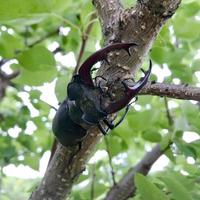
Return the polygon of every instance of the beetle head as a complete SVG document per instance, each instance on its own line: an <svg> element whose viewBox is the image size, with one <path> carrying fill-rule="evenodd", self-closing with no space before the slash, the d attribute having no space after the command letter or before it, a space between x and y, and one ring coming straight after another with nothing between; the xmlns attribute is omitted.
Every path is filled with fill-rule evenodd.
<svg viewBox="0 0 200 200"><path fill-rule="evenodd" d="M130 47L137 46L135 43L116 43L109 45L99 50L93 54L88 58L86 60L81 66L79 69L78 74L83 82L83 83L92 87L94 87L94 86L91 75L90 71L94 64L95 64L100 61L106 60L107 62L107 56L109 52L117 50L122 50L122 49L128 52L129 56L130 54Z"/></svg>
<svg viewBox="0 0 200 200"><path fill-rule="evenodd" d="M71 82L68 84L67 89L67 93L69 100L76 100L81 98L83 92L81 86L81 80L79 75L74 75Z"/></svg>

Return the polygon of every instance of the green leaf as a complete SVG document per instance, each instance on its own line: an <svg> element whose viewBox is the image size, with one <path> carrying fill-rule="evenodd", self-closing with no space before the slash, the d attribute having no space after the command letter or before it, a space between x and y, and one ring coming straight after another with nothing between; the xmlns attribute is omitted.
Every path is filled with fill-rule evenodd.
<svg viewBox="0 0 200 200"><path fill-rule="evenodd" d="M64 10L68 5L70 3L63 0L15 0L7 0L5 1L1 0L0 3L0 21L6 21L18 19L23 19L23 18L27 20L30 18L31 20L34 18L38 17L38 18L45 14L49 14Z"/></svg>
<svg viewBox="0 0 200 200"><path fill-rule="evenodd" d="M127 117L129 123L129 127L132 128L133 131L145 131L151 129L152 129L152 127L156 128L157 127L166 127L166 117L165 117L163 112L160 112L161 108L160 106L159 109L153 108L155 109L150 110L146 110L135 112L129 113L129 115Z"/></svg>
<svg viewBox="0 0 200 200"><path fill-rule="evenodd" d="M56 77L57 73L57 71L55 65L55 60L53 55L49 50L42 46L36 46L31 49L25 51L21 54L18 56L18 60L21 67L20 75L16 80L17 82L33 86L41 85L45 82L47 82L51 81Z"/></svg>
<svg viewBox="0 0 200 200"><path fill-rule="evenodd" d="M194 75L190 67L188 66L190 65L180 64L174 63L171 65L171 69L173 77L179 78L182 82L187 83L193 82L192 81L192 79Z"/></svg>
<svg viewBox="0 0 200 200"><path fill-rule="evenodd" d="M148 178L142 175L137 173L135 176L135 183L138 190L143 200L169 200L169 198L154 184L148 180Z"/></svg>
<svg viewBox="0 0 200 200"><path fill-rule="evenodd" d="M183 141L180 140L176 142L176 144L178 148L182 153L183 154L187 157L190 156L194 158L195 160L197 157L197 153L195 149L192 145L188 144Z"/></svg>
<svg viewBox="0 0 200 200"><path fill-rule="evenodd" d="M199 12L200 8L200 3L198 2L190 2L192 3L188 3L184 5L183 6L181 10L182 11L182 15L188 16L190 17L194 16Z"/></svg>
<svg viewBox="0 0 200 200"><path fill-rule="evenodd" d="M109 148L111 156L113 157L117 155L122 152L122 151L127 149L127 144L122 140L123 139L117 136L113 135L109 137L108 140ZM113 148L110 148L111 147Z"/></svg>
<svg viewBox="0 0 200 200"><path fill-rule="evenodd" d="M198 60L194 60L192 64L193 71L194 70L197 71L195 70L199 71L200 69L200 59L196 59Z"/></svg>
<svg viewBox="0 0 200 200"><path fill-rule="evenodd" d="M70 70L67 70L67 71L62 74L62 75L58 77L56 82L55 89L55 93L57 98L59 102L61 102L66 98L67 92L67 86L69 82L71 79L71 74L72 74Z"/></svg>
<svg viewBox="0 0 200 200"><path fill-rule="evenodd" d="M157 132L153 130L147 130L149 131L144 131L144 133L142 135L143 138L148 141L153 142L160 142L161 140L161 135Z"/></svg>
<svg viewBox="0 0 200 200"><path fill-rule="evenodd" d="M198 37L199 37L200 31L200 22L195 19L185 17L181 15L182 16L177 17L175 21L174 22L174 28L175 34L179 37L183 39L192 40L193 40Z"/></svg>
<svg viewBox="0 0 200 200"><path fill-rule="evenodd" d="M32 140L32 136L24 134L20 134L17 138L16 141L21 144L24 148L25 149L26 148L31 151L34 152L35 148L34 142Z"/></svg>
<svg viewBox="0 0 200 200"><path fill-rule="evenodd" d="M12 35L4 31L5 32L1 32L0 39L0 55L5 58L13 58L15 56L16 52L23 49L24 45L23 46L23 41L21 37L15 34Z"/></svg>
<svg viewBox="0 0 200 200"><path fill-rule="evenodd" d="M36 46L32 48L23 52L22 53L19 57L18 55L18 60L20 65L27 70L31 71L31 72L43 70L49 70L49 67L54 66L55 66L55 60L53 55L49 50L42 46Z"/></svg>
<svg viewBox="0 0 200 200"><path fill-rule="evenodd" d="M200 139L196 140L195 141L188 144L190 146L194 149L195 149L195 151L198 157L200 158L200 150L199 152L200 146Z"/></svg>
<svg viewBox="0 0 200 200"><path fill-rule="evenodd" d="M29 92L30 98L30 100L33 102L31 103L35 103L32 101L36 99L38 100L39 99L41 95L41 91L37 90L32 90Z"/></svg>
<svg viewBox="0 0 200 200"><path fill-rule="evenodd" d="M161 149L164 150L168 147L171 141L171 136L172 135L168 134L164 137L163 137L160 143Z"/></svg>
<svg viewBox="0 0 200 200"><path fill-rule="evenodd" d="M183 130L181 131L186 131L190 130L190 127L188 123L187 118L183 115L178 117L174 120L174 124L175 130L179 131Z"/></svg>
<svg viewBox="0 0 200 200"><path fill-rule="evenodd" d="M192 200L192 198L187 188L184 187L181 182L178 182L175 178L169 177L164 176L164 177L161 178L161 181L162 179L164 183L165 183L172 194L173 198L176 200Z"/></svg>
<svg viewBox="0 0 200 200"><path fill-rule="evenodd" d="M199 167L197 165L189 164L185 162L183 165L185 171L187 171L190 175L194 175L199 173Z"/></svg>
<svg viewBox="0 0 200 200"><path fill-rule="evenodd" d="M0 158L0 163L6 161L4 162L8 162L11 158L16 156L17 155L17 151L16 147L12 144L12 140L8 137L5 137L1 136L0 139L0 149L1 153ZM2 160L4 161L1 161Z"/></svg>
<svg viewBox="0 0 200 200"><path fill-rule="evenodd" d="M25 158L23 162L24 164L28 165L35 170L38 170L39 168L39 164L40 158L38 156L34 155L32 156L25 156Z"/></svg>
<svg viewBox="0 0 200 200"><path fill-rule="evenodd" d="M166 63L167 57L168 53L169 55L170 49L168 47L164 46L165 47L156 47L152 48L152 50L150 54L152 59L156 62L160 64Z"/></svg>
<svg viewBox="0 0 200 200"><path fill-rule="evenodd" d="M61 46L63 48L69 49L71 50L72 48L75 55L78 54L79 50L80 42L81 44L81 39L80 34L76 29L72 28L67 36L68 37L62 37Z"/></svg>
<svg viewBox="0 0 200 200"><path fill-rule="evenodd" d="M190 127L189 131L193 130L198 133L200 129L200 125L199 121L200 117L200 113L198 107L193 105L192 103L185 101L182 105L182 111L181 115L187 117L187 123L188 123Z"/></svg>
<svg viewBox="0 0 200 200"><path fill-rule="evenodd" d="M175 163L176 160L172 150L169 148L165 151L165 154L171 161Z"/></svg>

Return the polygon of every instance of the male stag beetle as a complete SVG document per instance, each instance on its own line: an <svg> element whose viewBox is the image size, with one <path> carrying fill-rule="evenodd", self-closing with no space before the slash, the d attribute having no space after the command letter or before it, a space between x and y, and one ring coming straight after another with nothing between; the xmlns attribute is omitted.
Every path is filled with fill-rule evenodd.
<svg viewBox="0 0 200 200"><path fill-rule="evenodd" d="M109 104L104 108L102 108L103 97L103 93L102 89L98 86L94 85L93 80L90 73L93 65L99 61L107 60L107 54L112 51L121 49L125 50L130 54L129 48L137 45L133 43L114 43L98 51L90 56L82 65L78 71L78 73L73 76L72 81L68 84L67 89L67 97L61 104L55 115L52 128L55 135L57 139L61 144L65 146L69 146L80 145L82 141L87 134L87 130L92 126L97 125L103 134L106 134L107 130L101 124L107 125L108 128L112 129L116 127L123 120L128 110L127 108L124 115L120 121L115 125L108 119L108 115L116 112L127 106L133 97L135 97L137 94L147 82L149 76L151 72L152 65L150 60L150 65L148 71L144 72L145 76L139 79L140 80L133 85L135 86L129 86L124 80L122 83L125 88L125 95L118 100Z"/></svg>

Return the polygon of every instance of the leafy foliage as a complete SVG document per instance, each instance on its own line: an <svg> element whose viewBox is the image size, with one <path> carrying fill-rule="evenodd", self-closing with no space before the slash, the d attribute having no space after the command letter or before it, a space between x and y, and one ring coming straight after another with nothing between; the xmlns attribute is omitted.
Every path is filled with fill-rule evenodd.
<svg viewBox="0 0 200 200"><path fill-rule="evenodd" d="M135 178L135 182L138 189L141 195L141 198L145 200L145 199L160 200L168 200L167 196L152 183L144 176L140 174L136 174Z"/></svg>
<svg viewBox="0 0 200 200"><path fill-rule="evenodd" d="M20 70L20 75L12 81L14 85L8 87L4 98L0 100L0 169L4 175L0 177L1 184L0 199L27 199L23 188L19 187L14 189L13 196L9 193L9 189L24 181L19 179L12 181L5 175L4 170L10 163L17 166L21 164L28 166L39 171L40 159L50 148L53 138L51 131L52 116L54 112L49 101L50 95L44 98L42 96L49 93L47 87L40 89L47 83L51 85L51 89L56 95L58 101L53 106L57 107L57 103L62 101L66 94L66 86L70 79L73 71L71 58L63 60L63 56L71 52L77 61L82 39L94 11L90 0L79 1L54 0L50 1L42 0L38 1L34 0L9 0L0 2L0 55L3 60L10 60L4 65L0 66L1 71L7 72ZM140 96L138 101L134 104L124 122L107 136L111 159L117 182L128 169L134 165L142 156L148 150L156 143L160 143L163 148L172 140L173 147L167 151L166 155L169 159L169 164L159 172L152 172L148 178L138 174L136 178L137 194L133 199L166 199L177 200L181 199L194 200L200 199L199 185L200 133L200 123L199 104L196 102L168 99L169 111L173 120L173 125L169 124L166 112L165 102L163 98L151 96ZM185 0L175 15L163 28L154 44L150 56L154 62L152 80L168 83L187 83L199 87L200 59L199 53L200 39L200 3L196 0ZM91 188L94 184L94 199L102 199L112 184L112 178L106 144L102 141L98 146L97 151L89 163L86 170L74 187L70 199L89 199L91 194ZM85 51L82 60L95 51L95 45L101 43L101 29L95 18L93 27L88 39ZM195 136L196 140L192 141L184 140L189 134L189 138ZM125 6L132 5L132 1L122 1ZM25 190L30 192L34 184L29 182L29 188Z"/></svg>

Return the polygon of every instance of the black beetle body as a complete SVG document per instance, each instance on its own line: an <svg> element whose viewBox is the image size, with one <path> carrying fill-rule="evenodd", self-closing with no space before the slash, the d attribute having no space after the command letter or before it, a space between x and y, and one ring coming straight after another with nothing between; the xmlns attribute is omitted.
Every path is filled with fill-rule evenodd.
<svg viewBox="0 0 200 200"><path fill-rule="evenodd" d="M99 96L101 92L100 88L96 87L97 88L92 88L89 86L82 84L80 80L77 74L69 84L67 88L68 98L64 101L61 104L55 115L52 128L54 133L56 137L62 145L67 146L72 146L78 144L83 140L87 133L87 129L89 129L93 124L98 124L100 120L107 116L107 114L100 110L99 103L97 103L98 99L97 96Z"/></svg>
<svg viewBox="0 0 200 200"><path fill-rule="evenodd" d="M103 134L106 134L107 130L102 127L102 122L106 125L111 129L115 128L123 119L125 116L115 125L108 119L108 115L114 113L127 106L133 97L137 95L137 94L146 83L150 74L151 70L151 61L149 69L141 79L132 86L128 86L124 81L122 83L125 88L125 94L122 98L115 102L111 102L107 107L103 108L101 104L103 101L103 92L100 87L94 85L90 74L90 70L95 63L102 60L107 60L106 56L110 51L124 49L130 54L129 48L136 45L133 43L115 43L100 50L95 53L88 58L82 65L79 70L78 74L74 75L71 82L67 85L67 93L68 97L62 102L54 117L52 129L57 139L62 145L67 146L73 146L81 143L84 138L87 134L87 130L92 126L97 125ZM125 115L128 112L127 108Z"/></svg>
<svg viewBox="0 0 200 200"><path fill-rule="evenodd" d="M85 136L87 132L86 130L81 127L81 126L73 122L70 116L69 115L69 108L66 100L60 106L56 113L55 118L54 116L53 124L52 128L55 135L58 140L62 145L67 146L72 146L77 144L80 143Z"/></svg>

